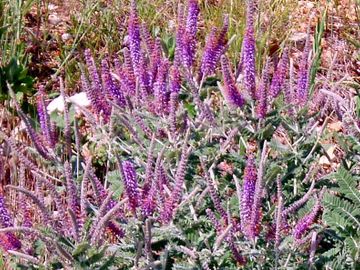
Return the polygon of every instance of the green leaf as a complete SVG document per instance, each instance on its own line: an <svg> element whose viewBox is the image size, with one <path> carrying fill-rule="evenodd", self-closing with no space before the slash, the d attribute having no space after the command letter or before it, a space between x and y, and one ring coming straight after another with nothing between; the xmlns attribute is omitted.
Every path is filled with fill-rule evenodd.
<svg viewBox="0 0 360 270"><path fill-rule="evenodd" d="M111 267L115 261L115 253L111 256L110 257L110 258L102 264L98 270L105 270L109 269L110 265Z"/></svg>
<svg viewBox="0 0 360 270"><path fill-rule="evenodd" d="M352 200L355 200L357 204L360 204L360 193L357 189L357 182L353 176L346 170L342 167L341 167L335 175L334 173L335 178L337 181L339 186L340 186L342 193L348 198Z"/></svg>
<svg viewBox="0 0 360 270"><path fill-rule="evenodd" d="M85 253L88 248L90 247L88 243L82 243L78 245L75 249L72 254L75 257L81 256L80 255Z"/></svg>
<svg viewBox="0 0 360 270"><path fill-rule="evenodd" d="M344 226L356 225L360 227L360 221L357 217L360 213L360 211L355 205L350 202L330 194L325 194L323 201L326 208L330 210L330 211L334 211L346 219L346 220L349 224L342 224L343 228ZM339 222L340 220L336 221Z"/></svg>

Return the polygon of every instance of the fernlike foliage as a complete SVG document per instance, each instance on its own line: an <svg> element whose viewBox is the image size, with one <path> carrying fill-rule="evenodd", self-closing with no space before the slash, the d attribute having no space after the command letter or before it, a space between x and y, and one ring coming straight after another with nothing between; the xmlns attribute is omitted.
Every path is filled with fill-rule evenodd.
<svg viewBox="0 0 360 270"><path fill-rule="evenodd" d="M327 263L331 267L340 267L344 269L356 269L359 265L360 247L359 249L360 233L360 212L357 206L360 201L360 193L358 189L359 179L344 168L340 168L333 176L336 180L338 185L338 194L327 194L324 199L325 208L324 217L326 224L330 226L330 233L335 233L338 237L334 247L323 255Z"/></svg>
<svg viewBox="0 0 360 270"><path fill-rule="evenodd" d="M81 106L67 97L64 84L60 80L60 93L64 104L63 123L56 128L52 119L45 108L46 94L40 89L37 104L41 132L37 131L14 99L14 103L32 144L25 146L13 137L2 132L1 136L11 149L13 155L23 166L21 186L6 187L26 197L26 202L33 207L36 218L29 220L28 207L21 204L19 220L15 226L1 197L1 246L4 251L17 256L15 261L28 267L83 269L166 269L194 268L199 269L234 269L238 267L272 269L284 267L313 267L322 228L319 221L322 213L324 191L316 187L317 156L324 153L318 145L319 135L315 129L322 114L308 114L309 76L311 65L309 61L310 38L306 44L296 80L289 60L289 52L285 47L278 65L272 69L272 58L267 59L262 72L255 70L255 57L256 53L254 23L256 17L254 3L248 0L247 19L239 70L233 72L232 63L226 55L229 18L225 15L222 27L212 29L205 42L198 40L199 5L196 0L189 0L186 6L179 4L174 59L168 59L162 48L162 40L151 36L145 26L140 23L136 3L132 0L128 22L128 36L120 54L97 61L89 49L84 52L85 68L81 77L82 88L91 104L90 108ZM216 83L208 76L216 74L220 70L223 78ZM74 110L81 113L81 120L74 116Z"/></svg>

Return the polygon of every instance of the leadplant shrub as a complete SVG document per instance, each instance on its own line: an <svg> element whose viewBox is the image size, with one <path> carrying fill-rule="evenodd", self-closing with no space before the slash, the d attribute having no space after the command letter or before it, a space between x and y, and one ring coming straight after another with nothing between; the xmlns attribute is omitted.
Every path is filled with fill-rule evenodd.
<svg viewBox="0 0 360 270"><path fill-rule="evenodd" d="M81 78L82 88L92 105L85 107L67 96L63 83L60 79L60 92L63 105L63 125L54 122L56 115L49 115L46 108L46 93L39 88L37 104L41 130L37 132L14 98L14 104L31 140L31 145L23 145L12 135L1 132L1 137L21 165L19 186L10 185L6 189L17 191L22 198L16 207L21 214L14 225L4 203L0 202L1 246L7 252L15 256L15 262L35 268L54 269L228 269L283 269L287 268L306 269L315 267L317 260L317 245L323 248L321 240L324 230L321 220L325 190L318 183L318 157L325 153L320 143L327 121L327 117L320 130L316 129L323 114L310 112L309 86L311 40L308 34L297 73L289 59L289 49L284 45L279 62L275 64L271 56L267 57L262 72L255 69L254 3L248 0L246 29L244 36L241 57L235 69L225 54L230 42L227 38L229 18L225 15L222 27L212 29L204 43L198 39L199 6L196 0L189 0L186 6L179 4L174 59L164 53L161 40L150 35L147 27L139 22L135 1L131 1L131 11L128 18L128 35L119 54L97 61L89 50L84 50L84 66ZM34 211L36 219L28 211Z"/></svg>

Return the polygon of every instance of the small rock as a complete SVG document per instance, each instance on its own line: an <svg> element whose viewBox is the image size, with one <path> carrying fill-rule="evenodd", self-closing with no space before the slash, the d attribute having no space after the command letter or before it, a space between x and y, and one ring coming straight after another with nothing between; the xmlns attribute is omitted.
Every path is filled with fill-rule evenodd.
<svg viewBox="0 0 360 270"><path fill-rule="evenodd" d="M52 11L57 9L59 7L51 3L49 3L48 6L48 10Z"/></svg>
<svg viewBox="0 0 360 270"><path fill-rule="evenodd" d="M331 131L335 131L336 132L340 131L342 127L342 122L340 121L336 121L338 122L334 122L329 124L329 128Z"/></svg>
<svg viewBox="0 0 360 270"><path fill-rule="evenodd" d="M50 24L55 25L59 24L61 21L61 19L55 14L51 14L50 16L49 14L48 20Z"/></svg>
<svg viewBox="0 0 360 270"><path fill-rule="evenodd" d="M63 33L61 37L63 42L65 42L71 39L72 37L72 35L68 33L64 33L64 35Z"/></svg>
<svg viewBox="0 0 360 270"><path fill-rule="evenodd" d="M294 33L289 39L290 41L297 42L305 41L307 37L307 34L306 33L298 32L299 33Z"/></svg>
<svg viewBox="0 0 360 270"><path fill-rule="evenodd" d="M313 8L314 8L314 3L310 2L307 2L306 4L306 8L310 9L309 10Z"/></svg>
<svg viewBox="0 0 360 270"><path fill-rule="evenodd" d="M322 165L331 165L331 164L335 157L335 153L334 153L336 149L336 145L329 145L331 146L327 146L326 152L330 159L330 161L326 155L321 156L319 160L319 164Z"/></svg>

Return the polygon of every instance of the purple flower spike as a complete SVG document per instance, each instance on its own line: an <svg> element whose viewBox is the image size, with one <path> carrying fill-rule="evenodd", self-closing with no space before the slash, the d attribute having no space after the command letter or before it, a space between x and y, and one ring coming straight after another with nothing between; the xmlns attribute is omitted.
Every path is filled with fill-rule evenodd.
<svg viewBox="0 0 360 270"><path fill-rule="evenodd" d="M200 11L197 0L189 0L188 3L188 11L185 30L182 37L182 49L183 63L185 67L189 68L193 65L196 49L196 38L197 30L198 16Z"/></svg>
<svg viewBox="0 0 360 270"><path fill-rule="evenodd" d="M138 187L136 173L133 163L129 161L123 161L122 163L122 167L124 174L124 180L125 190L129 200L129 204L134 212L135 210L139 204L139 200Z"/></svg>
<svg viewBox="0 0 360 270"><path fill-rule="evenodd" d="M153 51L155 47L155 43L153 38L152 38L148 28L147 27L147 26L144 22L141 26L141 32L143 40L145 40L146 45L148 53L148 54L152 54Z"/></svg>
<svg viewBox="0 0 360 270"><path fill-rule="evenodd" d="M259 102L258 100L257 114L260 119L264 119L266 115L267 111L267 110L268 88L270 79L269 78L269 70L270 62L268 59L264 68L261 82L258 91L258 96Z"/></svg>
<svg viewBox="0 0 360 270"><path fill-rule="evenodd" d="M132 0L131 3L131 8L129 20L128 25L128 30L129 40L130 52L133 68L136 75L136 76L140 76L141 63L140 65L141 50L140 43L141 43L140 30L139 22L136 5L136 1Z"/></svg>
<svg viewBox="0 0 360 270"><path fill-rule="evenodd" d="M198 14L199 16L200 10L200 9L198 5L198 1L196 0L189 0L188 3L188 12L186 24L186 30L191 36L195 37L197 32Z"/></svg>
<svg viewBox="0 0 360 270"><path fill-rule="evenodd" d="M80 208L80 204L79 199L77 187L72 175L72 169L70 164L67 160L64 164L64 168L66 180L67 200L68 207L75 213L78 213Z"/></svg>
<svg viewBox="0 0 360 270"><path fill-rule="evenodd" d="M270 89L270 93L273 98L277 97L280 92L284 87L285 82L287 73L289 66L289 61L288 50L289 49L285 48L282 54L282 57L277 67L276 71L272 80Z"/></svg>
<svg viewBox="0 0 360 270"><path fill-rule="evenodd" d="M221 233L223 229L221 224L218 219L217 219L215 215L210 209L206 209L206 213L208 217L215 227L216 231L219 233Z"/></svg>
<svg viewBox="0 0 360 270"><path fill-rule="evenodd" d="M253 204L255 188L257 176L257 171L254 158L253 156L248 156L247 163L244 172L244 177L242 189L241 206L241 225L245 235L249 235L248 228L251 217L251 212Z"/></svg>
<svg viewBox="0 0 360 270"><path fill-rule="evenodd" d="M144 199L142 203L142 213L144 217L147 217L152 215L155 210L157 205L156 200L156 184L154 183L152 183L152 185L147 196Z"/></svg>
<svg viewBox="0 0 360 270"><path fill-rule="evenodd" d="M314 222L318 214L321 207L320 201L321 200L317 198L316 202L311 212L298 221L294 228L293 235L296 240L300 240L305 233L310 229L310 227Z"/></svg>
<svg viewBox="0 0 360 270"><path fill-rule="evenodd" d="M48 114L46 109L45 96L44 88L41 86L39 89L39 95L37 99L37 110L40 124L43 135L46 139L47 144L52 148L54 148L56 143L53 134L50 121L50 118Z"/></svg>
<svg viewBox="0 0 360 270"><path fill-rule="evenodd" d="M132 66L130 70L126 67L126 63L124 63L125 68L120 63L119 59L115 58L114 60L115 70L116 68L116 73L119 77L119 81L121 86L121 88L124 92L125 95L134 95L136 91L136 86L135 79L134 75L132 71Z"/></svg>
<svg viewBox="0 0 360 270"><path fill-rule="evenodd" d="M120 238L124 237L125 235L125 231L115 223L112 221L109 222L107 227L112 234Z"/></svg>
<svg viewBox="0 0 360 270"><path fill-rule="evenodd" d="M254 25L254 13L255 13L253 0L249 0L247 8L247 16L245 33L243 43L243 48L242 57L244 76L244 82L245 88L252 97L253 99L257 98L255 96L256 84L255 77L256 73L255 66L255 48Z"/></svg>
<svg viewBox="0 0 360 270"><path fill-rule="evenodd" d="M136 89L136 80L135 76L132 62L131 58L131 54L128 48L124 48L123 50L124 64L123 66L124 72L129 84L129 92L131 93L135 93ZM121 74L120 72L119 77Z"/></svg>
<svg viewBox="0 0 360 270"><path fill-rule="evenodd" d="M154 87L156 103L156 107L157 111L159 114L164 113L168 113L169 111L169 105L170 93L167 88L167 76L169 68L169 63L167 60L163 60L159 68L159 69Z"/></svg>
<svg viewBox="0 0 360 270"><path fill-rule="evenodd" d="M12 227L13 225L11 221L11 218L9 213L5 205L4 199L0 194L0 223L2 227Z"/></svg>
<svg viewBox="0 0 360 270"><path fill-rule="evenodd" d="M182 62L183 39L184 31L185 31L184 26L185 22L184 21L184 7L181 3L178 8L177 22L176 39L176 43L174 59L174 65L176 66L180 66Z"/></svg>
<svg viewBox="0 0 360 270"><path fill-rule="evenodd" d="M243 106L244 102L245 102L237 87L235 83L235 80L232 73L230 69L230 66L228 60L226 56L222 56L221 59L222 70L224 82L224 86L219 88L221 91L224 98L229 105L235 107L239 107Z"/></svg>
<svg viewBox="0 0 360 270"><path fill-rule="evenodd" d="M139 78L138 76L140 86L141 94L145 97L149 94L151 93L152 89L150 83L151 83L150 79L151 79L148 72L148 65L145 56L141 54L140 57L140 61Z"/></svg>
<svg viewBox="0 0 360 270"><path fill-rule="evenodd" d="M218 28L214 27L213 27L211 31L206 40L206 43L201 63L201 72L202 76L204 76L212 73L215 69L217 60L216 58L217 56L215 52L216 49L218 44L216 43L218 42L216 33Z"/></svg>
<svg viewBox="0 0 360 270"><path fill-rule="evenodd" d="M104 97L103 89L98 71L95 62L94 58L93 58L89 49L86 49L84 55L85 53L85 58L87 67L88 67L91 84L92 85L88 86L87 87L85 77L84 75L82 79L83 83L83 86L88 94L94 108L98 113L102 112L106 115L110 115L110 109Z"/></svg>
<svg viewBox="0 0 360 270"><path fill-rule="evenodd" d="M177 67L173 66L170 72L170 81L169 85L170 91L169 112L170 130L173 135L176 131L176 113L178 100L178 96L180 91L181 85L181 80L180 73Z"/></svg>
<svg viewBox="0 0 360 270"><path fill-rule="evenodd" d="M190 154L191 148L184 147L181 156L175 177L175 184L170 197L166 200L165 205L161 214L161 219L162 223L168 223L172 219L177 206L182 196L182 192L183 186L185 179L186 167L188 159Z"/></svg>
<svg viewBox="0 0 360 270"><path fill-rule="evenodd" d="M181 88L181 77L180 72L178 68L179 67L174 66L171 68L170 75L170 92L173 93L179 93Z"/></svg>
<svg viewBox="0 0 360 270"><path fill-rule="evenodd" d="M154 47L152 51L150 65L151 63L150 70L151 84L152 86L155 81L159 67L161 64L162 52L162 48L161 41L159 38L155 40L155 42Z"/></svg>
<svg viewBox="0 0 360 270"><path fill-rule="evenodd" d="M227 42L227 38L226 38L229 25L229 19L227 15L224 17L224 21L222 29L218 35L216 27L213 28L207 39L201 64L201 75L203 76L208 75L214 72L217 64L221 56L225 52Z"/></svg>
<svg viewBox="0 0 360 270"><path fill-rule="evenodd" d="M308 97L309 83L309 75L311 66L308 61L310 49L310 35L308 32L308 35L303 53L298 73L297 90L297 100L299 105L304 105L307 101Z"/></svg>
<svg viewBox="0 0 360 270"><path fill-rule="evenodd" d="M3 235L4 236L0 235L1 239L0 238L0 243L5 250L16 250L21 248L21 243L16 236L12 233L8 232ZM12 223L10 215L5 205L4 199L0 194L0 223L1 227L5 228L8 227L13 227L13 223Z"/></svg>
<svg viewBox="0 0 360 270"><path fill-rule="evenodd" d="M106 60L105 59L101 61L102 73L102 78L104 86L106 90L109 94L115 101L120 107L125 107L126 103L124 96L120 88L113 80L111 76L108 64Z"/></svg>

